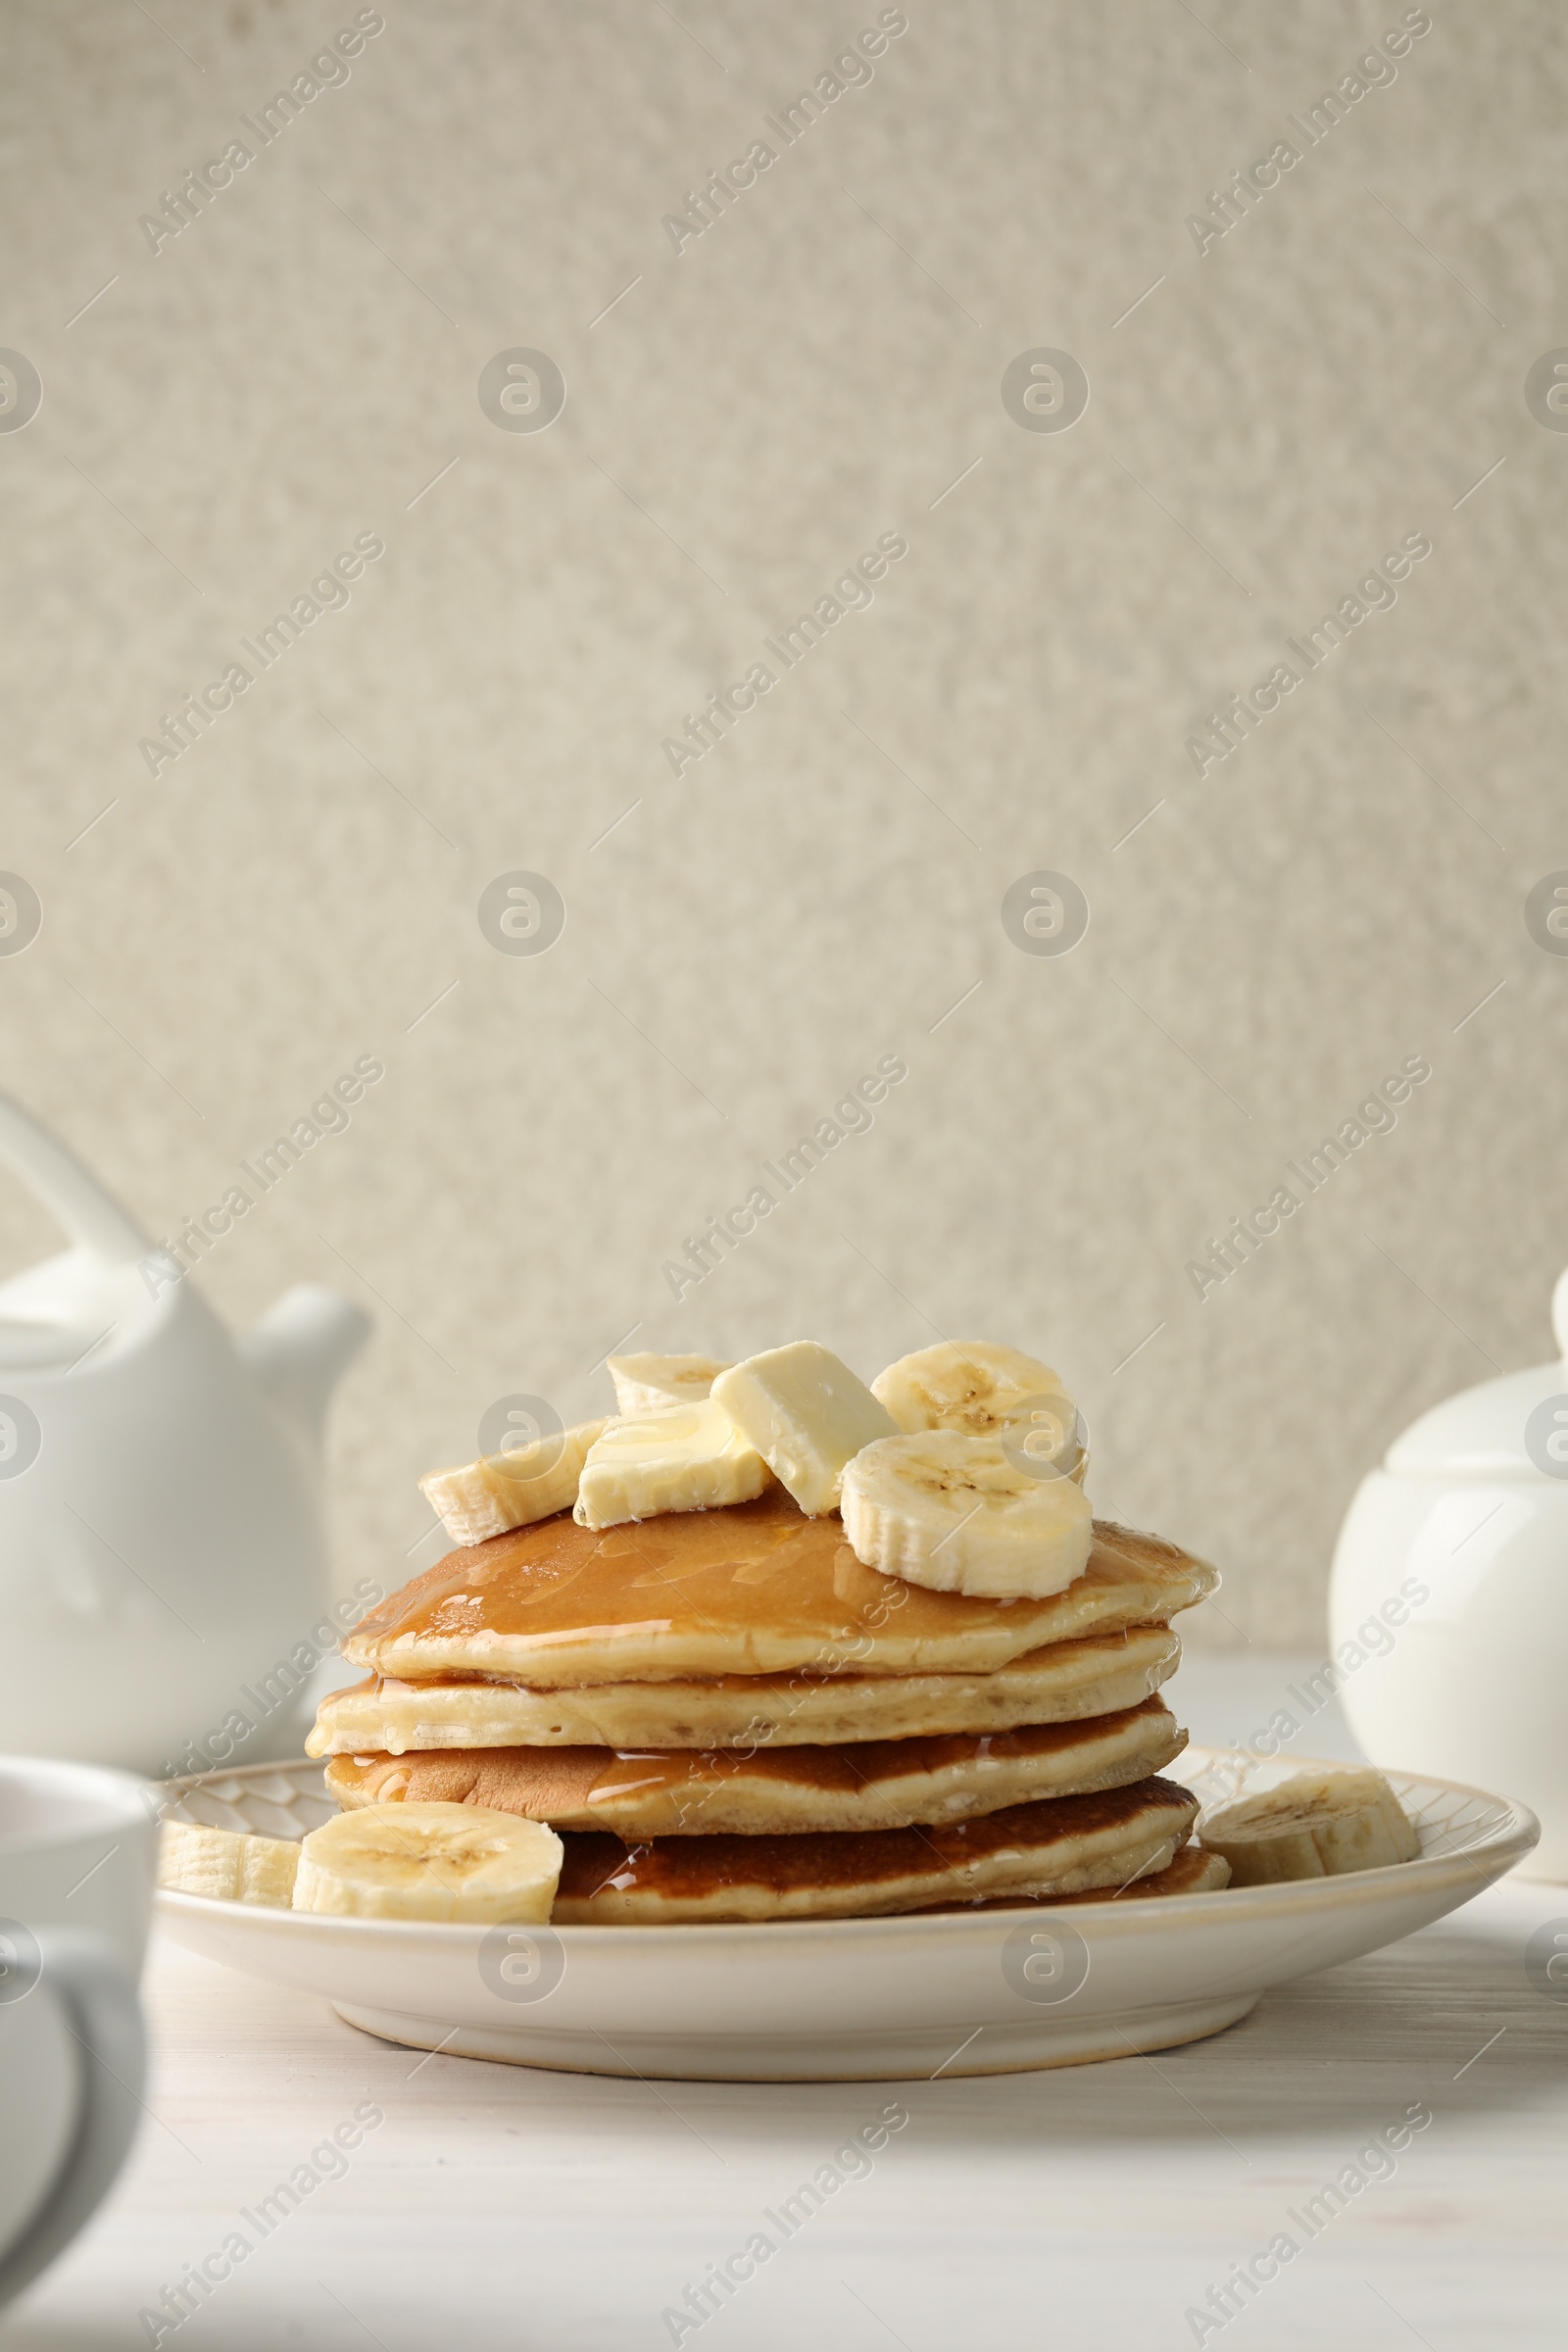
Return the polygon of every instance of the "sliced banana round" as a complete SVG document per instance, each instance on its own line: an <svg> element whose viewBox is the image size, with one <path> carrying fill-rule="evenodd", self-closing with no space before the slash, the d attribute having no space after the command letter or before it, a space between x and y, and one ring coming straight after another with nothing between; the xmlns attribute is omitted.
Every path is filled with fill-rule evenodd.
<svg viewBox="0 0 1568 2352"><path fill-rule="evenodd" d="M942 1343L898 1359L871 1384L872 1392L903 1432L952 1430L973 1437L997 1437L1024 1457L1020 1465L1040 1476L1068 1476L1081 1483L1087 1464L1087 1431L1057 1373L1021 1350L989 1343Z"/></svg>
<svg viewBox="0 0 1568 2352"><path fill-rule="evenodd" d="M714 1379L729 1367L728 1363L697 1353L665 1354L645 1352L610 1357L606 1361L615 1389L618 1414L623 1417L673 1404L699 1401L708 1397Z"/></svg>
<svg viewBox="0 0 1568 2352"><path fill-rule="evenodd" d="M607 1423L599 1419L559 1433L547 1433L523 1447L426 1475L417 1482L455 1544L470 1546L517 1527L535 1524L575 1503L584 1461Z"/></svg>
<svg viewBox="0 0 1568 2352"><path fill-rule="evenodd" d="M1245 1886L1347 1874L1415 1859L1420 1851L1418 1836L1385 1776L1371 1769L1349 1768L1336 1771L1304 1770L1269 1788L1237 1799L1213 1812L1200 1825L1200 1842L1205 1851L1220 1854L1231 1865L1232 1885Z"/></svg>
<svg viewBox="0 0 1568 2352"><path fill-rule="evenodd" d="M294 1909L340 1915L406 1920L497 1923L548 1921L564 1858L562 1840L546 1825L494 1809L462 1804L389 1802L338 1815L303 1839L293 1896Z"/></svg>
<svg viewBox="0 0 1568 2352"><path fill-rule="evenodd" d="M301 1848L298 1842L167 1819L161 1825L157 1884L170 1890L243 1903L290 1908Z"/></svg>
<svg viewBox="0 0 1568 2352"><path fill-rule="evenodd" d="M938 1430L876 1440L855 1455L844 1471L840 1512L855 1555L866 1565L929 1589L992 1597L1044 1597L1062 1590L1080 1576L1088 1561L1092 1540L1092 1509L1080 1487L1063 1477L1042 1477L1019 1467L1001 1439Z"/></svg>

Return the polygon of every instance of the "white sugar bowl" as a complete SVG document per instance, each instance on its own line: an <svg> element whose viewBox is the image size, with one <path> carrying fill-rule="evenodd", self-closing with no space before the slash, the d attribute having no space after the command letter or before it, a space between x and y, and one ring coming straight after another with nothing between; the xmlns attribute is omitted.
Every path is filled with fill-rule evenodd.
<svg viewBox="0 0 1568 2352"><path fill-rule="evenodd" d="M1455 1780L1521 1799L1541 1817L1542 1842L1519 1868L1525 1877L1568 1881L1568 1276L1566 1272L1555 1287L1551 1312L1561 1359L1484 1383L1425 1412L1389 1449L1382 1467L1363 1479L1342 1527L1332 1572L1330 1606L1335 1677L1350 1727L1373 1763Z"/></svg>

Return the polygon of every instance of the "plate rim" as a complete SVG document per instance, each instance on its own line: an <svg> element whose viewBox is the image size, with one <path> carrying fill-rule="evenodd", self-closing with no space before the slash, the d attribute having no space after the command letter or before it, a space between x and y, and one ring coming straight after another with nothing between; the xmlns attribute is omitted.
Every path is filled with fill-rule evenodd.
<svg viewBox="0 0 1568 2352"><path fill-rule="evenodd" d="M906 1936L942 1929L972 1936L1066 1906L1022 1899L947 1910L869 1914L846 1918L612 1924L495 1923L380 1919L302 1911L191 1894L159 1886L154 1900L157 1912L202 1920L288 1921L291 1933L352 1932L385 1939L414 1935L457 1951L463 1942L491 1933L495 1925L543 1928L573 1946L625 1948L629 1937L658 1939L660 1950L697 1937L706 1951L727 1937L843 1942L846 1931L895 1930ZM1174 1928L1213 1918L1212 1905L1222 1898L1232 1915L1287 1916L1294 1910L1358 1908L1401 1886L1438 1888L1464 1875L1478 1876L1477 1894L1534 1848L1542 1834L1538 1816L1524 1802L1465 1784L1393 1767L1394 1777L1449 1795L1471 1798L1500 1810L1503 1819L1475 1844L1456 1850L1332 1877L1069 1906L1092 1921L1097 1939L1136 1933L1156 1916ZM322 1766L322 1759L303 1756L175 1777L156 1785L170 1804L213 1782L251 1779ZM1247 1750L1196 1743L1182 1755L1256 1760ZM1344 1759L1295 1757L1263 1760L1331 1771L1349 1769ZM1491 1867L1474 1870L1484 1856Z"/></svg>

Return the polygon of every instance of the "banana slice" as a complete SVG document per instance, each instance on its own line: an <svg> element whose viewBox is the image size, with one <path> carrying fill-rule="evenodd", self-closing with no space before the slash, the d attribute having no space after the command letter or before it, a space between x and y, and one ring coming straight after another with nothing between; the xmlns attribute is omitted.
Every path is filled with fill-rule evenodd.
<svg viewBox="0 0 1568 2352"><path fill-rule="evenodd" d="M161 1826L157 1885L170 1889L213 1898L284 1908L290 1908L301 1848L298 1842L167 1820Z"/></svg>
<svg viewBox="0 0 1568 2352"><path fill-rule="evenodd" d="M896 1434L897 1424L856 1374L820 1343L799 1342L746 1359L715 1378L711 1397L751 1442L804 1512L814 1518L836 1507L845 1465L868 1444Z"/></svg>
<svg viewBox="0 0 1568 2352"><path fill-rule="evenodd" d="M548 1921L564 1854L561 1839L547 1826L507 1812L465 1804L393 1802L338 1815L303 1838L292 1908L313 1912L392 1919L498 1923Z"/></svg>
<svg viewBox="0 0 1568 2352"><path fill-rule="evenodd" d="M1231 1865L1232 1885L1245 1886L1347 1874L1415 1859L1420 1851L1418 1836L1384 1775L1371 1769L1348 1768L1335 1771L1305 1770L1271 1788L1222 1806L1200 1826L1200 1842L1205 1851L1223 1856Z"/></svg>
<svg viewBox="0 0 1568 2352"><path fill-rule="evenodd" d="M619 1415L626 1416L676 1403L701 1401L709 1396L714 1377L730 1367L726 1363L699 1354L662 1355L645 1352L608 1358L608 1367L614 1384Z"/></svg>
<svg viewBox="0 0 1568 2352"><path fill-rule="evenodd" d="M872 1391L904 1433L949 1429L973 1437L999 1437L1023 1458L1020 1465L1040 1475L1063 1475L1082 1483L1087 1466L1087 1442L1081 1416L1056 1372L1020 1350L988 1343L943 1343L900 1358L872 1382Z"/></svg>
<svg viewBox="0 0 1568 2352"><path fill-rule="evenodd" d="M845 1529L855 1554L863 1564L930 1589L996 1598L1048 1596L1068 1587L1087 1566L1092 1541L1092 1511L1081 1488L1067 1479L1021 1470L1000 1439L940 1430L878 1440L857 1454L844 1472L841 1506Z"/></svg>
<svg viewBox="0 0 1568 2352"><path fill-rule="evenodd" d="M601 1419L536 1441L531 1446L427 1475L417 1482L456 1544L467 1546L520 1526L531 1525L574 1504L584 1461L607 1422Z"/></svg>
<svg viewBox="0 0 1568 2352"><path fill-rule="evenodd" d="M587 1455L573 1515L580 1526L597 1529L664 1514L718 1507L751 1499L761 1492L768 1476L762 1458L714 1401L706 1397L694 1403L679 1404L609 1421Z"/></svg>

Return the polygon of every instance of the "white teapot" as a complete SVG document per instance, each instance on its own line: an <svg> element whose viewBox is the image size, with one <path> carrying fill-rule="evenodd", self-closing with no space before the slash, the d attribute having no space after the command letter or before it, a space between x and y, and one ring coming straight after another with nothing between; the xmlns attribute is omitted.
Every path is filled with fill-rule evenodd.
<svg viewBox="0 0 1568 2352"><path fill-rule="evenodd" d="M1380 1765L1451 1779L1522 1799L1542 1818L1542 1838L1520 1875L1568 1880L1568 1294L1567 1272L1552 1295L1553 1326L1564 1359L1486 1382L1425 1412L1388 1450L1383 1468L1363 1479L1342 1528L1333 1567L1330 1607L1335 1669L1347 1717L1369 1758Z"/></svg>
<svg viewBox="0 0 1568 2352"><path fill-rule="evenodd" d="M297 1749L301 1691L331 1597L318 1469L321 1432L331 1388L369 1333L369 1318L323 1287L294 1287L238 1342L68 1150L10 1099L0 1095L0 1154L26 1180L74 1239L72 1249L0 1285L0 1748L165 1772L225 1759L249 1762Z"/></svg>

